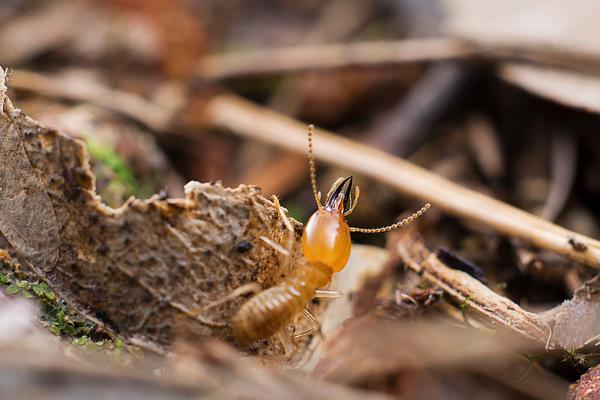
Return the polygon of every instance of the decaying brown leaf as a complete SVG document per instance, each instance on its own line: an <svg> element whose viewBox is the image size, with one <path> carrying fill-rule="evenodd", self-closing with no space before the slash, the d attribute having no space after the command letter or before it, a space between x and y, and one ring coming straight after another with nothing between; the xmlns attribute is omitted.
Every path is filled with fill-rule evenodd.
<svg viewBox="0 0 600 400"><path fill-rule="evenodd" d="M58 258L59 228L49 195L46 191L45 184L30 161L26 152L23 141L24 135L31 135L35 133L35 126L29 124L25 130L16 126L14 119L20 117L12 106L8 97L4 95L6 88L4 84L4 71L0 71L0 101L0 133L0 158L3 164L0 173L0 231L17 250L27 255L33 263L41 267L53 268ZM24 122L31 122L22 116Z"/></svg>
<svg viewBox="0 0 600 400"><path fill-rule="evenodd" d="M176 322L195 324L201 333L225 337L229 334L223 325L244 300L243 296L202 312L204 307L244 284L254 282L268 287L281 277L281 256L259 238L265 236L276 242L282 242L285 232L271 202L263 198L256 187L241 186L236 189L228 189L219 184L190 183L186 187L186 198L173 200L154 197L148 200L132 199L117 210L104 206L94 191L94 178L89 169L86 151L82 143L40 125L13 106L2 89L3 107L0 117L0 152L3 164L0 173L0 231L19 254L52 289L77 310L128 342L161 352L169 349L174 337ZM1 74L0 86L4 88L4 73Z"/></svg>

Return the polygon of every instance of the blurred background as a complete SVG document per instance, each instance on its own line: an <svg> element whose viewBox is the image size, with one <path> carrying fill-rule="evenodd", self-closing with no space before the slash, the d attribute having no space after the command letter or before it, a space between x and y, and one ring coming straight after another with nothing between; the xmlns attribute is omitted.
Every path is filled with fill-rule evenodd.
<svg viewBox="0 0 600 400"><path fill-rule="evenodd" d="M118 208L132 195L143 199L152 195L183 197L183 185L190 180L223 182L227 186L258 184L266 196L277 194L292 216L303 222L314 210L306 155L256 140L206 117L204 111L214 97L227 92L269 109L412 161L439 175L591 237L600 238L600 158L600 45L597 40L600 5L590 0L569 4L563 1L371 0L225 0L97 0L79 1L3 0L0 4L0 65L10 68L9 88L12 101L36 120L85 140L97 180L97 189L106 204ZM592 274L576 264L488 230L444 215L433 207L420 227L431 248L443 246L481 268L490 286L530 311L541 311L562 303ZM350 223L355 226L385 226L421 204L372 179L355 176L363 195ZM320 162L317 177L324 192L337 177L354 173ZM384 235L355 235L354 241L384 246ZM565 378L577 379L582 369L558 367ZM364 45L362 53L351 46Z"/></svg>

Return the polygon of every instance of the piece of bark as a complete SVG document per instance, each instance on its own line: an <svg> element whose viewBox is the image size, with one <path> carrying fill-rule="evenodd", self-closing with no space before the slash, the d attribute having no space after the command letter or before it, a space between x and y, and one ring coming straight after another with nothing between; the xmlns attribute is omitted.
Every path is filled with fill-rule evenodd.
<svg viewBox="0 0 600 400"><path fill-rule="evenodd" d="M89 169L88 158L83 144L49 128L44 128L12 105L4 90L0 91L3 106L0 115L0 152L2 163L0 174L0 230L14 249L51 288L72 307L126 341L160 352L168 351L174 338L176 322L196 324L200 333L228 337L228 329L221 327L246 298L240 297L198 315L203 307L247 283L256 282L263 286L272 286L286 271L281 271L283 257L259 238L265 236L278 243L284 243L285 230L271 202L260 196L259 188L243 186L233 190L217 184L190 183L186 187L186 199L169 200L156 196L148 200L132 199L117 210L105 206L94 192L94 178ZM1 72L0 88L4 87L4 71Z"/></svg>
<svg viewBox="0 0 600 400"><path fill-rule="evenodd" d="M579 380L574 384L570 385L567 397L568 400L600 400L600 366L596 366L581 376Z"/></svg>

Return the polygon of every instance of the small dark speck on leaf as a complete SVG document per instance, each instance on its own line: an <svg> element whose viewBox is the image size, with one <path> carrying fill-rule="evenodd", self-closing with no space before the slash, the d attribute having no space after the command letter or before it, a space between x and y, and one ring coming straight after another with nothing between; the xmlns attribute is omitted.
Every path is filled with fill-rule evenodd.
<svg viewBox="0 0 600 400"><path fill-rule="evenodd" d="M93 213L89 215L89 220L91 224L96 225L98 223L99 219L99 218L98 214L94 213Z"/></svg>
<svg viewBox="0 0 600 400"><path fill-rule="evenodd" d="M109 249L109 248L105 243L104 245L103 243L99 245L96 250L98 254L102 255L106 255L108 253Z"/></svg>
<svg viewBox="0 0 600 400"><path fill-rule="evenodd" d="M252 249L253 247L253 243L248 240L244 240L237 244L236 249L238 252L243 253L244 253Z"/></svg>
<svg viewBox="0 0 600 400"><path fill-rule="evenodd" d="M586 244L574 238L569 238L568 242L575 251L579 252L583 252L587 251L588 248Z"/></svg>

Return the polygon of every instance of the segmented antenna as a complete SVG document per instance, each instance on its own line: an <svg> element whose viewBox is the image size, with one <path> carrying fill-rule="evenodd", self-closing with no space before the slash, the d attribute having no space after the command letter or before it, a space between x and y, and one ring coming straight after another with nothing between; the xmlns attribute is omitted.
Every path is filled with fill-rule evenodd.
<svg viewBox="0 0 600 400"><path fill-rule="evenodd" d="M402 227L413 221L419 217L427 211L431 207L431 203L426 203L421 209L409 216L398 222L388 226L377 228L362 228L350 227L350 232L373 233L383 233L391 231Z"/></svg>
<svg viewBox="0 0 600 400"><path fill-rule="evenodd" d="M310 124L307 129L308 147L308 155L310 176L313 194L317 205L319 210L323 208L320 200L320 196L317 188L316 177L316 166L313 154L313 148L312 139L314 131L314 125Z"/></svg>

